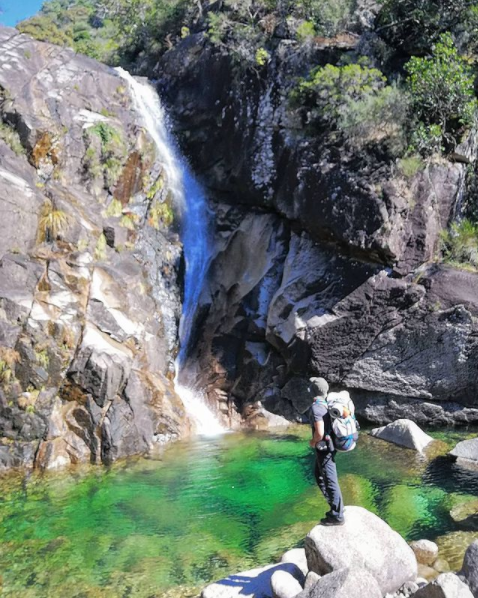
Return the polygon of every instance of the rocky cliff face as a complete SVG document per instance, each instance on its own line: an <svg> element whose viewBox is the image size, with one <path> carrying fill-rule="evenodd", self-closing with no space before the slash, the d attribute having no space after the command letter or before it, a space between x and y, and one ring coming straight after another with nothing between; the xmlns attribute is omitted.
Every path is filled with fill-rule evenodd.
<svg viewBox="0 0 478 598"><path fill-rule="evenodd" d="M319 39L300 50L292 40L280 39L269 64L242 73L225 47L214 47L203 33L190 36L162 58L157 71L163 96L169 101L183 145L208 188L216 215L216 252L210 268L209 283L202 296L197 349L191 358L199 361L202 380L213 402L231 394L239 411L250 416L256 426L267 419L269 411L299 419L307 407L306 380L310 374L325 376L334 386L350 388L362 414L374 422L389 422L397 416L436 423L477 421L478 315L478 275L436 263L441 232L459 212L465 189L466 162L474 163L476 139L472 137L456 150L460 161L432 160L414 174L403 175L397 163L381 154L378 144L357 151L308 132L288 105L287 94L296 77L305 75L312 65L334 62L361 40L326 45Z"/></svg>
<svg viewBox="0 0 478 598"><path fill-rule="evenodd" d="M127 88L116 72L74 52L31 40L12 29L0 28L0 200L2 223L0 246L0 465L7 467L23 464L48 468L84 461L109 463L119 457L145 452L158 443L183 433L187 427L183 406L171 384L180 302L177 275L182 251L178 236L171 229L171 207L167 202L167 187L152 144L136 120Z"/></svg>

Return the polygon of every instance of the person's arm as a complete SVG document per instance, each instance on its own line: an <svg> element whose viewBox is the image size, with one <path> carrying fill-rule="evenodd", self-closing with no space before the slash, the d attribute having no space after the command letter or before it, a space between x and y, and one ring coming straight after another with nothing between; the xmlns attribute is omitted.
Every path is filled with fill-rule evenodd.
<svg viewBox="0 0 478 598"><path fill-rule="evenodd" d="M311 447L315 448L316 444L321 441L324 437L324 422L325 421L321 420L319 421L315 421L314 424L314 429L313 436L309 443Z"/></svg>

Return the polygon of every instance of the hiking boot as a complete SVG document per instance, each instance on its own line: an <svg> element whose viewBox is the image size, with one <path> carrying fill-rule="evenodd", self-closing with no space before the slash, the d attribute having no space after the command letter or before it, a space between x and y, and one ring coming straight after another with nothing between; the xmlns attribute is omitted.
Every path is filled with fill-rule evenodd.
<svg viewBox="0 0 478 598"><path fill-rule="evenodd" d="M345 518L339 519L332 517L327 516L320 520L320 525L329 526L341 526L345 524Z"/></svg>

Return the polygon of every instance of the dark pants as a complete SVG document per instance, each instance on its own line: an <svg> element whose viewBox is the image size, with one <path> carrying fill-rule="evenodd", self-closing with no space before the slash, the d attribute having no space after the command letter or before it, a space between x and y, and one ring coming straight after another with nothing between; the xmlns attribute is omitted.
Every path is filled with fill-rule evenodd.
<svg viewBox="0 0 478 598"><path fill-rule="evenodd" d="M335 461L336 452L322 452L316 450L315 470L314 473L317 484L325 497L330 507L329 515L334 518L339 519L343 519L343 501L338 479Z"/></svg>

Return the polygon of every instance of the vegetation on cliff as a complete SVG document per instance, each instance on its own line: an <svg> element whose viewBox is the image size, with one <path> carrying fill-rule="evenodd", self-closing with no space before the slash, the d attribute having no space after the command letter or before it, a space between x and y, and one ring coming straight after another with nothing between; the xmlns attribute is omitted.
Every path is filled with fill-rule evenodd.
<svg viewBox="0 0 478 598"><path fill-rule="evenodd" d="M475 54L478 42L478 3L471 0L385 0L378 4L361 0L220 0L216 2L204 0L51 0L44 4L39 14L19 24L18 29L36 38L71 47L75 50L113 65L123 64L141 74L151 74L162 55L186 39L201 39L203 45L228 56L238 79L248 72L261 80L281 71L284 51L296 53L298 68L281 74L282 93L289 97L290 116L302 123L303 134L362 157L368 153L389 164L399 159L398 172L403 174L402 165L419 164L422 170L433 156L456 157L456 149L475 125L477 108L475 88ZM115 156L97 155L93 144L84 168L115 180ZM465 201L466 215L474 223L476 208ZM457 230L449 230L450 239L458 235ZM474 173L470 166L469 183L473 183Z"/></svg>

